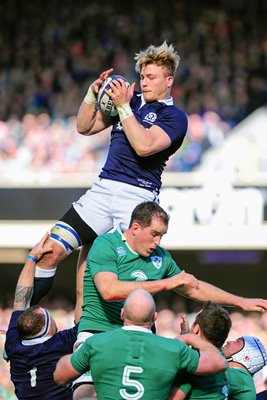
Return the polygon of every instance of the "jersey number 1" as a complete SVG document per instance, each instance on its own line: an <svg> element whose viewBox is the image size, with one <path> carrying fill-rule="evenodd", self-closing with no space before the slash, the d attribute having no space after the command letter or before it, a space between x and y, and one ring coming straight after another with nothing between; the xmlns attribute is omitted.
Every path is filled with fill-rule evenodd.
<svg viewBox="0 0 267 400"><path fill-rule="evenodd" d="M29 371L31 379L30 378L31 387L35 387L36 385L36 380L37 376L36 371L37 373L37 368L35 367L33 368Z"/></svg>

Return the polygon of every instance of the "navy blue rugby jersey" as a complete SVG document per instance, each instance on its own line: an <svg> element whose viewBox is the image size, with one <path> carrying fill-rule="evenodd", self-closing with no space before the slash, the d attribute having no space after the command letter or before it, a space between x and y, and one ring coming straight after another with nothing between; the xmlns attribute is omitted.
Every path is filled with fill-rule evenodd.
<svg viewBox="0 0 267 400"><path fill-rule="evenodd" d="M161 186L161 176L167 161L171 155L175 153L180 147L186 134L188 126L188 120L185 112L173 105L173 101L171 97L166 100L145 103L141 94L135 92L130 104L133 112L138 122L146 128L150 128L153 125L157 125L163 129L169 136L171 140L171 145L166 149L153 155L146 157L142 157L138 156L130 144L124 132L118 116L112 118L113 125L109 150L106 162L99 176L101 178L109 179L126 183L136 186L144 188L158 194Z"/></svg>
<svg viewBox="0 0 267 400"><path fill-rule="evenodd" d="M55 383L53 379L53 374L58 360L62 356L73 352L73 346L77 338L77 325L73 328L61 331L44 341L37 339L21 340L18 334L16 327L17 321L20 315L24 311L15 311L12 314L8 329L6 336L5 351L10 363L10 367L11 379L15 387L15 391L16 395L19 400L29 399L40 400L71 400L72 396L71 385L67 386L60 386Z"/></svg>

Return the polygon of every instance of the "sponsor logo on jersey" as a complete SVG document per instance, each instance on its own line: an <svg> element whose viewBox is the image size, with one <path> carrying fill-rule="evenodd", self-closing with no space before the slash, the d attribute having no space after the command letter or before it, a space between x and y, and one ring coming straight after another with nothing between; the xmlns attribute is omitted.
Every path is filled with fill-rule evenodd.
<svg viewBox="0 0 267 400"><path fill-rule="evenodd" d="M154 268L160 269L162 265L162 257L156 256L151 256L151 260L152 264L156 267Z"/></svg>
<svg viewBox="0 0 267 400"><path fill-rule="evenodd" d="M125 255L126 253L125 249L122 247L118 247L117 250L118 255Z"/></svg>
<svg viewBox="0 0 267 400"><path fill-rule="evenodd" d="M135 278L136 281L144 281L148 280L148 278L146 274L143 271L139 270L135 270L137 271L133 271L130 276L133 278Z"/></svg>
<svg viewBox="0 0 267 400"><path fill-rule="evenodd" d="M146 122L147 122L152 125L155 121L157 119L157 115L153 112L149 112L144 118L143 120Z"/></svg>

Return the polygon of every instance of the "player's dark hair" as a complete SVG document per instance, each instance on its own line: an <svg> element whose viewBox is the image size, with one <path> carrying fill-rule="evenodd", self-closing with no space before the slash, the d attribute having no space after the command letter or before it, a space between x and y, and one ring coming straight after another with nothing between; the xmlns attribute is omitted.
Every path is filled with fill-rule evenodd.
<svg viewBox="0 0 267 400"><path fill-rule="evenodd" d="M37 335L45 325L45 315L42 313L38 313L37 310L41 308L40 307L39 305L35 305L25 310L19 317L17 323L17 328L19 335L22 339L26 339L33 336Z"/></svg>
<svg viewBox="0 0 267 400"><path fill-rule="evenodd" d="M219 349L222 347L229 333L231 326L231 319L229 313L221 306L217 304L213 303L209 301L204 303L202 310L198 313L194 322L194 325L198 324L200 328L202 333L206 339Z"/></svg>
<svg viewBox="0 0 267 400"><path fill-rule="evenodd" d="M151 226L152 218L157 217L161 219L166 226L168 226L169 220L169 216L162 207L160 207L156 202L150 201L146 201L148 202L143 202L136 206L132 213L130 223L130 228L134 222L137 222L143 227Z"/></svg>

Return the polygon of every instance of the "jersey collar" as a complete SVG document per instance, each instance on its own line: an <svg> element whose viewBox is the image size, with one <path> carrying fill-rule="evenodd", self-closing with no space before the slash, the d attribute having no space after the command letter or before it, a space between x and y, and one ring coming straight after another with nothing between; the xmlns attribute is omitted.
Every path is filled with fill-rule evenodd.
<svg viewBox="0 0 267 400"><path fill-rule="evenodd" d="M172 105L174 104L173 99L173 98L174 97L170 96L166 99L158 100L158 102L162 103L168 106ZM142 94L141 93L136 96L142 97L141 98L141 104L139 108L139 109L143 107L146 103Z"/></svg>
<svg viewBox="0 0 267 400"><path fill-rule="evenodd" d="M122 232L120 227L118 227L117 230L119 232L121 236L122 241L124 241L129 250L134 254L138 255L138 253L131 248L127 242L125 237L123 233L124 232Z"/></svg>
<svg viewBox="0 0 267 400"><path fill-rule="evenodd" d="M131 331L136 331L148 333L152 333L152 331L150 329L139 326L131 325L127 326L124 326L120 329Z"/></svg>
<svg viewBox="0 0 267 400"><path fill-rule="evenodd" d="M51 338L53 336L47 336L38 338L30 339L25 339L20 342L25 346L30 346L39 344L43 343Z"/></svg>

